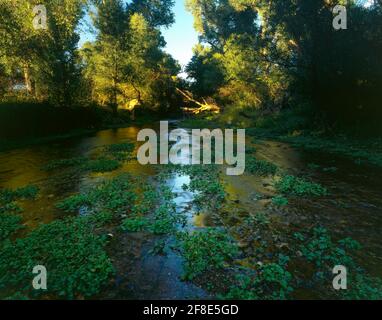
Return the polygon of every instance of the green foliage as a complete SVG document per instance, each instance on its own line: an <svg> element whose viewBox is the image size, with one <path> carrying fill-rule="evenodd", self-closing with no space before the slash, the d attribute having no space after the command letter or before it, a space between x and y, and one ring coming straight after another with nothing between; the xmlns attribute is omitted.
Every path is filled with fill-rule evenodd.
<svg viewBox="0 0 382 320"><path fill-rule="evenodd" d="M37 195L39 190L38 187L31 185L24 187L13 190L6 189L0 190L0 204L4 204L8 202L12 202L19 199L24 200L31 199L35 199Z"/></svg>
<svg viewBox="0 0 382 320"><path fill-rule="evenodd" d="M66 168L75 166L79 166L83 164L87 161L87 158L83 157L77 157L68 159L63 159L55 160L51 161L42 168L45 170L50 171L58 169Z"/></svg>
<svg viewBox="0 0 382 320"><path fill-rule="evenodd" d="M251 173L254 174L261 176L275 175L278 169L277 166L267 161L262 160L258 160L253 157L247 157L246 162L246 170Z"/></svg>
<svg viewBox="0 0 382 320"><path fill-rule="evenodd" d="M223 297L232 300L236 299L241 300L284 300L288 298L293 291L293 289L291 285L292 275L281 266L277 264L272 263L263 265L259 268L258 272L255 276L251 276L243 274L237 276L236 282Z"/></svg>
<svg viewBox="0 0 382 320"><path fill-rule="evenodd" d="M289 203L288 199L286 197L279 195L277 196L273 198L272 197L272 201L273 205L280 207L283 207L288 205Z"/></svg>
<svg viewBox="0 0 382 320"><path fill-rule="evenodd" d="M0 214L7 213L18 213L23 211L15 201L20 200L34 200L37 196L39 190L37 186L29 185L28 186L16 189L15 190L5 189L0 190Z"/></svg>
<svg viewBox="0 0 382 320"><path fill-rule="evenodd" d="M20 224L21 220L23 220L19 216L11 214L0 214L0 242L3 241L8 238L18 230L22 228Z"/></svg>
<svg viewBox="0 0 382 320"><path fill-rule="evenodd" d="M121 143L117 144L113 144L106 147L106 150L112 153L127 152L131 152L133 151L135 147L134 143Z"/></svg>
<svg viewBox="0 0 382 320"><path fill-rule="evenodd" d="M128 218L123 221L122 226L121 226L124 231L133 232L137 232L145 230L149 224L149 222L147 218L143 217L138 217L136 218Z"/></svg>
<svg viewBox="0 0 382 320"><path fill-rule="evenodd" d="M306 180L301 178L289 175L286 175L281 178L281 180L276 183L276 187L279 192L286 195L305 196L324 196L328 194L328 190L324 187L319 184L312 182Z"/></svg>
<svg viewBox="0 0 382 320"><path fill-rule="evenodd" d="M353 260L349 254L349 252L362 248L358 242L350 238L343 239L337 242L334 242L326 229L319 227L313 229L312 234L307 237L300 234L299 233L295 234L295 239L303 242L299 248L305 258L316 266L320 272L328 272L332 270L333 266L338 265L343 265L349 268L355 265Z"/></svg>
<svg viewBox="0 0 382 320"><path fill-rule="evenodd" d="M185 260L184 272L184 279L191 280L205 272L223 268L237 255L238 251L236 246L226 232L214 229L207 229L207 230L190 234L182 234L181 241L183 256Z"/></svg>
<svg viewBox="0 0 382 320"><path fill-rule="evenodd" d="M87 171L102 173L106 172L110 172L120 168L121 164L118 160L110 159L103 158L103 159L92 160L88 161L83 165L83 169Z"/></svg>
<svg viewBox="0 0 382 320"><path fill-rule="evenodd" d="M218 168L210 165L195 165L191 166L174 166L167 169L173 172L188 175L190 176L191 180L190 184L183 186L184 189L193 192L198 192L194 197L194 202L199 209L207 208L208 209L217 209L221 207L226 197L226 193L224 187L220 181Z"/></svg>
<svg viewBox="0 0 382 320"><path fill-rule="evenodd" d="M382 279L378 278L369 277L361 273L359 273L354 276L351 276L348 282L348 289L344 293L344 298L350 300L382 300Z"/></svg>
<svg viewBox="0 0 382 320"><path fill-rule="evenodd" d="M44 225L33 231L27 237L11 242L5 242L0 253L0 288L2 292L22 293L34 297L48 295L63 298L71 299L83 297L91 297L100 292L107 283L113 271L112 264L104 250L105 240L102 236L95 235L91 227L83 217L67 219ZM34 291L31 286L31 277L33 268L37 265L43 265L47 267L49 280L48 291Z"/></svg>
<svg viewBox="0 0 382 320"><path fill-rule="evenodd" d="M82 207L88 207L94 210L111 210L116 214L120 213L121 214L131 211L137 197L134 191L135 191L136 186L130 176L126 174L123 174L111 180L106 181L92 189L86 193L74 195L56 204L58 208L68 212L74 212L78 210Z"/></svg>

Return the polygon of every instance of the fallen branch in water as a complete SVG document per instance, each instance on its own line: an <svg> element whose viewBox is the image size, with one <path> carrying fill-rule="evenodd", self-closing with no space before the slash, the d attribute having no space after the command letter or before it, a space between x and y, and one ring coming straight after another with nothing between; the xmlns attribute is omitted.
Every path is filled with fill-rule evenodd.
<svg viewBox="0 0 382 320"><path fill-rule="evenodd" d="M177 91L184 96L187 100L192 102L201 107L197 108L190 108L186 107L182 108L185 112L189 112L195 114L199 114L203 112L208 111L215 113L220 113L221 109L221 108L214 103L209 103L203 98L204 103L198 102L200 101L195 100L190 92L179 90L181 89L176 88Z"/></svg>

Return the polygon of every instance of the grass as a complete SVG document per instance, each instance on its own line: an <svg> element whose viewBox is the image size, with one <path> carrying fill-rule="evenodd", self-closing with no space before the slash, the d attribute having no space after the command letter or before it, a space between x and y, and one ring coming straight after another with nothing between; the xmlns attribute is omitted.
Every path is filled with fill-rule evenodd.
<svg viewBox="0 0 382 320"><path fill-rule="evenodd" d="M324 187L319 184L297 177L289 175L286 175L281 178L281 180L276 183L276 187L278 191L284 195L305 196L323 196L328 195L328 190Z"/></svg>

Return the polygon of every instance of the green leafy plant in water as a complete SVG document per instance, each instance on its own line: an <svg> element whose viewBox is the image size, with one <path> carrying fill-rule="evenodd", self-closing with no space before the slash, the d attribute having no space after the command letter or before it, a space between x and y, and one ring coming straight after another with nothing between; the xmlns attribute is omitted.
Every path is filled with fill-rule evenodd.
<svg viewBox="0 0 382 320"><path fill-rule="evenodd" d="M61 209L68 212L74 212L85 206L90 208L93 210L111 210L114 214L130 212L133 207L137 197L135 191L136 186L129 175L123 174L113 179L105 182L94 188L86 193L72 196L58 203L56 206Z"/></svg>
<svg viewBox="0 0 382 320"><path fill-rule="evenodd" d="M360 244L356 241L350 238L346 238L336 242L334 242L326 229L321 227L315 227L311 235L305 236L300 233L294 235L295 239L303 243L298 247L302 254L307 260L315 265L317 269L323 272L331 272L334 265L344 265L350 267L355 266L355 264L349 253L349 252L362 249L361 248Z"/></svg>
<svg viewBox="0 0 382 320"><path fill-rule="evenodd" d="M361 267L360 268L350 254L361 249L361 245L356 241L351 238L347 238L337 241L333 241L327 230L321 227L317 227L311 232L306 235L299 233L295 233L294 237L300 244L299 249L305 259L314 265L317 271L314 280L324 282L330 281L333 277L332 272L333 266L340 265L346 266L348 273L348 289L337 293L338 298L351 299L358 299L365 300L374 299L372 300L382 299L382 279L369 277Z"/></svg>
<svg viewBox="0 0 382 320"><path fill-rule="evenodd" d="M368 276L362 273L358 273L355 275L349 275L348 284L348 290L343 290L343 298L349 300L382 300L382 279Z"/></svg>
<svg viewBox="0 0 382 320"><path fill-rule="evenodd" d="M0 214L0 242L3 241L8 238L18 230L22 228L24 227L20 224L22 219L21 217L13 214Z"/></svg>
<svg viewBox="0 0 382 320"><path fill-rule="evenodd" d="M86 157L75 157L73 158L67 159L63 159L55 160L51 161L42 168L43 170L50 171L58 169L66 168L84 165L88 160Z"/></svg>
<svg viewBox="0 0 382 320"><path fill-rule="evenodd" d="M132 153L135 149L135 145L132 143L122 143L118 144L113 144L106 147L105 148L105 152L111 155L115 160L122 161L128 160L132 158Z"/></svg>
<svg viewBox="0 0 382 320"><path fill-rule="evenodd" d="M275 175L278 169L279 168L275 165L267 161L261 160L257 160L256 158L252 157L247 157L246 164L246 170L247 172L261 176Z"/></svg>
<svg viewBox="0 0 382 320"><path fill-rule="evenodd" d="M87 206L91 206L94 204L94 200L95 200L92 196L92 194L78 194L67 198L63 200L56 204L56 207L64 211L69 212L74 212L78 211L81 207Z"/></svg>
<svg viewBox="0 0 382 320"><path fill-rule="evenodd" d="M24 187L13 190L7 189L0 190L0 204L4 204L15 201L16 200L34 200L38 194L39 190L37 186L30 185L25 187Z"/></svg>
<svg viewBox="0 0 382 320"><path fill-rule="evenodd" d="M7 240L0 251L0 292L4 292L24 294L31 297L46 295L70 299L85 297L91 297L99 293L108 282L113 271L112 263L104 250L106 243L105 238L94 234L91 225L82 216L63 220L44 225L31 232L27 237L12 242ZM43 291L31 290L31 273L35 265L44 265L48 271L49 282L48 289Z"/></svg>
<svg viewBox="0 0 382 320"><path fill-rule="evenodd" d="M121 143L117 144L113 144L106 147L106 150L113 153L120 152L133 152L135 147L136 146L132 143Z"/></svg>
<svg viewBox="0 0 382 320"><path fill-rule="evenodd" d="M139 232L144 230L148 227L149 223L148 219L144 217L137 217L135 218L128 218L123 221L122 226L121 226L124 231L133 232Z"/></svg>
<svg viewBox="0 0 382 320"><path fill-rule="evenodd" d="M263 226L268 225L270 224L270 220L268 215L262 212L258 212L254 214L252 214L245 220L245 224L250 225L259 225Z"/></svg>
<svg viewBox="0 0 382 320"><path fill-rule="evenodd" d="M84 170L99 173L110 172L115 170L121 167L121 163L117 160L111 159L102 158L104 159L90 160L88 161L83 164L82 167Z"/></svg>
<svg viewBox="0 0 382 320"><path fill-rule="evenodd" d="M306 180L301 178L289 175L286 175L281 178L281 180L276 183L276 187L279 192L283 194L289 195L302 196L323 196L328 195L328 190L324 187L319 184L312 182Z"/></svg>
<svg viewBox="0 0 382 320"><path fill-rule="evenodd" d="M272 204L278 207L283 207L288 205L289 203L288 199L286 197L279 195L272 198Z"/></svg>
<svg viewBox="0 0 382 320"><path fill-rule="evenodd" d="M211 271L224 268L238 253L238 249L237 247L227 233L223 231L215 229L207 229L207 230L190 234L185 233L180 236L181 245L183 256L185 260L184 273L183 278L187 280L191 280L206 271Z"/></svg>
<svg viewBox="0 0 382 320"><path fill-rule="evenodd" d="M284 300L288 298L293 291L293 287L291 285L292 275L281 266L279 264L271 263L270 264L266 264L260 267L256 275L253 276L242 274L237 275L235 284L230 289L227 294L224 295L223 298L233 300L231 299L248 300Z"/></svg>

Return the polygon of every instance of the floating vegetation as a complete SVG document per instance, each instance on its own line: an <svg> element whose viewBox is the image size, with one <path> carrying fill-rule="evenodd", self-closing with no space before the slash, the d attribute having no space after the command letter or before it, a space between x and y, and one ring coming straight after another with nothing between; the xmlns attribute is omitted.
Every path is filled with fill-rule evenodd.
<svg viewBox="0 0 382 320"><path fill-rule="evenodd" d="M106 237L94 234L91 226L84 217L76 217L54 222L44 225L33 231L25 238L4 242L0 251L0 292L21 293L33 298L43 296L50 296L69 299L90 297L100 292L107 283L113 271L112 263L104 250L106 243ZM47 290L33 290L31 286L31 272L36 265L44 265L49 271L49 285Z"/></svg>
<svg viewBox="0 0 382 320"><path fill-rule="evenodd" d="M286 175L281 178L281 180L276 183L276 187L279 192L286 195L303 196L323 196L328 195L328 190L324 187L319 184L305 180L305 179L289 175Z"/></svg>
<svg viewBox="0 0 382 320"><path fill-rule="evenodd" d="M236 245L230 236L225 231L210 228L206 230L192 233L193 234L184 233L180 235L180 240L183 256L185 260L184 271L185 272L183 278L187 280L191 280L206 271L212 271L223 268L237 256L238 250Z"/></svg>
<svg viewBox="0 0 382 320"><path fill-rule="evenodd" d="M252 157L247 157L246 164L246 171L252 174L258 175L261 176L275 175L278 169L277 166L267 161L261 160L257 160L256 158Z"/></svg>
<svg viewBox="0 0 382 320"><path fill-rule="evenodd" d="M18 230L22 228L24 226L20 225L21 221L21 217L13 214L7 214L1 213L0 216L0 242L3 241L8 238Z"/></svg>
<svg viewBox="0 0 382 320"><path fill-rule="evenodd" d="M290 295L293 291L292 282L292 275L281 266L275 263L270 263L261 266L254 275L241 274L237 274L233 286L232 284L227 293L221 296L225 299L234 300L284 300L290 297Z"/></svg>
<svg viewBox="0 0 382 320"><path fill-rule="evenodd" d="M283 207L288 205L289 204L289 200L286 197L279 195L272 198L272 204L278 207Z"/></svg>
<svg viewBox="0 0 382 320"><path fill-rule="evenodd" d="M74 157L76 158L64 159L54 160L49 162L49 163L42 167L43 170L49 171L66 168L78 166L82 165L88 161L89 160L85 157Z"/></svg>

